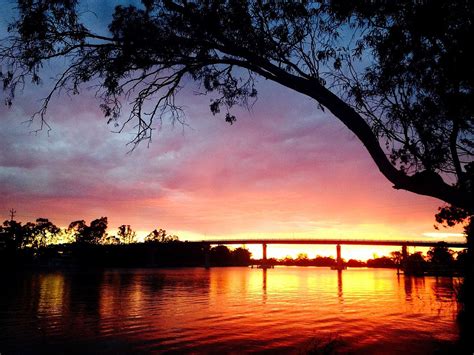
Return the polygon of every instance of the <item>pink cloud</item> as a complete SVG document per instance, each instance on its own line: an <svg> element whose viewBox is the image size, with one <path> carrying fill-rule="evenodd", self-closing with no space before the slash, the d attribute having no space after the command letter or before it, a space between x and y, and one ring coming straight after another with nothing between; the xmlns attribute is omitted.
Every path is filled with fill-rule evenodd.
<svg viewBox="0 0 474 355"><path fill-rule="evenodd" d="M158 226L200 234L269 233L311 230L315 228L336 228L367 223L395 226L408 234L430 230L438 201L394 190L378 171L361 144L335 119L319 110L313 102L288 90L263 83L261 87L261 96L250 112L238 109L238 122L231 126L209 113L206 98L193 96L186 92L179 99L187 105L189 127L165 125L155 133L153 144L148 148L144 144L128 155L126 143L132 138L130 129L120 135L112 133L97 107L98 102L88 95L61 99L52 105L49 115L53 130L48 137L44 131L36 136L29 134L28 128L20 124L34 109L30 95L18 100L11 111L1 107L0 154L0 211L7 215L8 208L15 207L24 220L44 216L63 226L76 219L90 219L107 215L112 227L124 223L140 230L150 230Z"/></svg>

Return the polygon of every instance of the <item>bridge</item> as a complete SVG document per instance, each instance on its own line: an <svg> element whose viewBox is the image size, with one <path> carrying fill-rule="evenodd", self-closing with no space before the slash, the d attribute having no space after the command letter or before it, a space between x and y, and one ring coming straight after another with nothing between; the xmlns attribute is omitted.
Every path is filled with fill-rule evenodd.
<svg viewBox="0 0 474 355"><path fill-rule="evenodd" d="M445 246L449 248L459 248L463 249L467 248L467 243L457 242L436 241L416 240L385 240L363 239L291 239L265 238L263 239L231 239L209 240L205 240L198 242L207 245L236 245L261 244L263 252L262 264L266 266L267 258L267 245L272 244L313 245L336 245L336 269L340 270L344 268L343 261L341 255L341 245L365 245L388 246L398 246L402 248L402 257L405 258L408 254L407 247L411 246L416 247L428 247Z"/></svg>

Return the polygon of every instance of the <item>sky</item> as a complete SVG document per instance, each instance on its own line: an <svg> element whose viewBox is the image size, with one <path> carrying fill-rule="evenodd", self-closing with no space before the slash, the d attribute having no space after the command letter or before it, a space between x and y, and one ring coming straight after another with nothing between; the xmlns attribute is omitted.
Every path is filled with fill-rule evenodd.
<svg viewBox="0 0 474 355"><path fill-rule="evenodd" d="M184 240L200 240L216 238L291 237L315 238L319 237L395 239L437 239L463 241L459 228L436 231L433 226L435 212L442 203L435 199L393 189L379 171L355 136L329 113L319 110L315 102L276 84L261 79L258 83L259 98L250 110L236 109L237 121L233 126L226 123L222 116L212 116L209 110L209 97L195 95L191 86L183 90L177 100L185 109L187 126L166 122L154 132L153 140L149 147L145 142L130 153L131 130L114 134L114 126L107 125L99 106L100 102L87 90L77 96L55 96L46 117L52 129L34 134L35 124L25 123L38 108L48 89L47 80L44 86L28 88L16 98L12 107L0 106L0 219L7 219L11 208L17 209L16 219L25 222L44 216L64 228L72 221L83 219L87 221L104 216L109 219L109 233L114 234L120 224L130 224L141 238L155 228L162 228ZM310 256L335 254L335 247L269 246L268 255L278 257L306 253ZM387 253L394 248L343 247L343 258L366 258ZM261 255L260 248L248 245L256 258ZM0 23L2 30L10 18L7 11ZM46 67L46 73L52 73L54 68Z"/></svg>

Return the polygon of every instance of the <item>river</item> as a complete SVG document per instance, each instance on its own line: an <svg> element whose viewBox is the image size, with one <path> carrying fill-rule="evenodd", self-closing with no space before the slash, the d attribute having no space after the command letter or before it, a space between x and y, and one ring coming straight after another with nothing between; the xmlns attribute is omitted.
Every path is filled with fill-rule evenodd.
<svg viewBox="0 0 474 355"><path fill-rule="evenodd" d="M457 340L455 289L456 279L430 277L418 278L399 276L392 269L350 269L339 272L324 268L282 267L267 270L242 268L112 269L101 271L73 271L2 274L4 287L0 293L0 351L2 355L12 353L159 353L164 352L207 353L239 353L254 352L283 353L306 353L310 351L331 350L364 354L431 353Z"/></svg>

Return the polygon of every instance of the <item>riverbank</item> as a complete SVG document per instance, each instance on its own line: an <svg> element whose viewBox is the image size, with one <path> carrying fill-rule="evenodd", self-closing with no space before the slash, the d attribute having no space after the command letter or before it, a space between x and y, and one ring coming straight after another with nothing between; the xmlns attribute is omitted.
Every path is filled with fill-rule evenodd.
<svg viewBox="0 0 474 355"><path fill-rule="evenodd" d="M252 259L249 250L242 248L230 249L222 245L211 247L205 243L172 241L167 243L152 242L109 245L99 244L73 243L58 245L51 245L39 248L7 249L0 249L0 267L5 270L24 269L83 269L106 268L155 268L178 267L212 267L262 265L266 267L282 266L321 267L334 268L336 264L335 258L318 256L313 259L305 258L294 259L288 258L279 260L272 258L266 260ZM417 263L409 264L410 268L402 271L414 276L462 276L460 265L451 263L449 267L424 261L419 255L413 254L418 256ZM351 259L342 263L343 267L356 268L379 268L402 269L396 260L386 257L382 257L365 261Z"/></svg>

